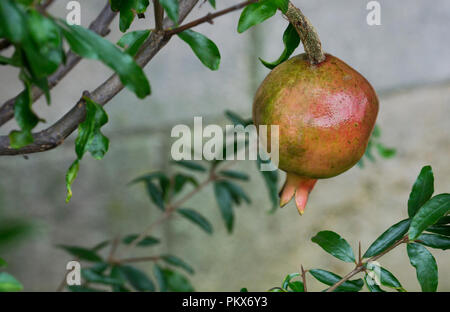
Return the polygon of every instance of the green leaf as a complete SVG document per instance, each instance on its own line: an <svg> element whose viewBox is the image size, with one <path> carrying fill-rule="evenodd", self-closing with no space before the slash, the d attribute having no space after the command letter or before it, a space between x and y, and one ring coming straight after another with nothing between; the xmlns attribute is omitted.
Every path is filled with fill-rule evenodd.
<svg viewBox="0 0 450 312"><path fill-rule="evenodd" d="M0 272L0 292L15 292L22 291L23 289L23 285L15 278L11 275L5 272Z"/></svg>
<svg viewBox="0 0 450 312"><path fill-rule="evenodd" d="M69 168L66 174L66 190L67 188L66 203L68 203L69 202L73 194L72 192L72 188L71 187L78 174L79 168L79 159L75 160Z"/></svg>
<svg viewBox="0 0 450 312"><path fill-rule="evenodd" d="M321 231L312 238L312 242L316 243L320 246L327 252L339 259L346 262L355 262L355 257L352 249L348 242L336 233L331 231Z"/></svg>
<svg viewBox="0 0 450 312"><path fill-rule="evenodd" d="M173 164L189 169L195 171L206 172L207 169L203 166L197 162L193 161L185 160L181 160L179 161L172 161Z"/></svg>
<svg viewBox="0 0 450 312"><path fill-rule="evenodd" d="M291 280L297 277L301 276L301 274L296 272L295 273L291 273L286 276L282 283L282 287L283 289L287 289Z"/></svg>
<svg viewBox="0 0 450 312"><path fill-rule="evenodd" d="M248 289L246 288L242 288L241 287L240 292L248 292Z"/></svg>
<svg viewBox="0 0 450 312"><path fill-rule="evenodd" d="M266 185L270 200L272 204L272 207L271 212L273 212L279 207L278 184L279 178L279 174L277 170L273 171L260 171L262 175ZM258 168L259 169L262 163L269 163L270 161L271 160L265 161L263 161L258 154L257 163L256 161Z"/></svg>
<svg viewBox="0 0 450 312"><path fill-rule="evenodd" d="M241 205L241 199L242 199L249 204L251 203L251 199L248 196L240 186L230 181L221 181L220 183L229 190L229 192L233 200L237 205Z"/></svg>
<svg viewBox="0 0 450 312"><path fill-rule="evenodd" d="M101 263L96 263L91 267L88 269L94 272L99 274L103 274L109 266L109 264L105 262L99 262Z"/></svg>
<svg viewBox="0 0 450 312"><path fill-rule="evenodd" d="M281 55L276 61L272 62L267 62L259 58L264 66L270 69L274 68L288 59L296 49L300 43L300 38L296 30L290 22L283 35L283 42L285 47Z"/></svg>
<svg viewBox="0 0 450 312"><path fill-rule="evenodd" d="M71 185L76 178L79 170L79 162L88 150L95 159L102 159L109 148L109 139L101 133L100 128L108 122L108 116L102 107L87 97L83 97L86 103L86 115L85 119L78 127L78 135L75 141L75 149L77 156L77 158L67 171L66 178L66 183L67 193L66 202L70 201L72 194Z"/></svg>
<svg viewBox="0 0 450 312"><path fill-rule="evenodd" d="M80 259L80 260L84 260L94 262L102 262L102 259L95 251L81 247L75 246L62 245L58 245L57 247L64 250L73 256L74 256Z"/></svg>
<svg viewBox="0 0 450 312"><path fill-rule="evenodd" d="M236 113L233 112L229 110L226 110L225 112L225 116L231 121L232 121L234 125L241 125L245 127L251 124L253 124L253 120L251 118L249 119L245 119L240 116Z"/></svg>
<svg viewBox="0 0 450 312"><path fill-rule="evenodd" d="M277 8L270 0L263 0L258 2L251 4L245 7L241 14L238 24L237 32L242 33L251 27L261 23L276 14Z"/></svg>
<svg viewBox="0 0 450 312"><path fill-rule="evenodd" d="M411 221L410 219L405 219L395 224L388 229L375 240L370 246L363 256L363 258L367 258L375 256L379 254L384 251L391 246L397 241L401 239L406 233L410 225Z"/></svg>
<svg viewBox="0 0 450 312"><path fill-rule="evenodd" d="M97 252L103 249L110 244L110 240L106 240L104 241L103 241L95 245L92 249L92 250Z"/></svg>
<svg viewBox="0 0 450 312"><path fill-rule="evenodd" d="M192 292L195 290L194 289L188 279L183 275L175 271L165 268L160 268L161 271L164 279L164 281L168 291L179 292Z"/></svg>
<svg viewBox="0 0 450 312"><path fill-rule="evenodd" d="M275 6L283 12L281 13L286 13L288 9L289 1L290 0L270 0Z"/></svg>
<svg viewBox="0 0 450 312"><path fill-rule="evenodd" d="M197 225L207 233L212 235L213 229L213 228L211 224L207 219L197 212L191 209L184 208L180 208L176 210L178 213L189 220Z"/></svg>
<svg viewBox="0 0 450 312"><path fill-rule="evenodd" d="M268 292L286 292L288 291L284 289L279 287L274 287L270 289L269 288Z"/></svg>
<svg viewBox="0 0 450 312"><path fill-rule="evenodd" d="M392 288L400 292L405 292L404 288L403 287L396 277L390 272L384 268L380 266L380 278L381 284L390 288Z"/></svg>
<svg viewBox="0 0 450 312"><path fill-rule="evenodd" d="M381 157L386 158L390 158L394 157L396 153L396 149L392 148L385 147L382 143L376 143L376 146L377 150Z"/></svg>
<svg viewBox="0 0 450 312"><path fill-rule="evenodd" d="M146 236L143 240L138 243L137 246L142 247L146 247L153 246L160 243L160 240L154 237L150 236ZM140 235L136 234L131 234L126 236L125 236L122 241L125 244L130 244Z"/></svg>
<svg viewBox="0 0 450 312"><path fill-rule="evenodd" d="M7 265L7 263L4 259L0 258L0 268L8 266Z"/></svg>
<svg viewBox="0 0 450 312"><path fill-rule="evenodd" d="M381 135L381 131L380 127L376 124L374 127L373 131L372 132L372 137L375 138L379 138Z"/></svg>
<svg viewBox="0 0 450 312"><path fill-rule="evenodd" d="M245 173L231 170L223 170L219 172L219 175L221 175L225 177L236 179L240 180L247 181L249 180L249 176L246 174Z"/></svg>
<svg viewBox="0 0 450 312"><path fill-rule="evenodd" d="M142 271L132 266L126 266L122 265L117 267L120 272L125 279L138 291L148 291L152 292L155 291L155 286L152 280Z"/></svg>
<svg viewBox="0 0 450 312"><path fill-rule="evenodd" d="M87 97L83 97L86 103L86 119L78 126L78 135L75 141L75 148L78 159L81 160L85 152L89 151L95 159L102 159L106 153L109 147L109 139L101 133L100 128L108 122L108 117L102 106L94 102Z"/></svg>
<svg viewBox="0 0 450 312"><path fill-rule="evenodd" d="M122 51L115 45L93 32L80 26L74 25L68 25L64 23L61 28L72 50L83 58L96 59L101 61L107 66L114 70L118 75L122 83L140 98L144 98L151 93L150 86L148 81L141 67L139 67L130 55Z"/></svg>
<svg viewBox="0 0 450 312"><path fill-rule="evenodd" d="M162 210L166 209L165 208L164 200L162 191L151 181L147 180L146 183L147 192L150 197L150 198L154 204Z"/></svg>
<svg viewBox="0 0 450 312"><path fill-rule="evenodd" d="M410 259L411 265L415 267L416 269L417 278L421 286L422 292L434 292L437 290L438 282L438 270L436 262L432 254L424 247L418 244L414 243L409 243L407 246L407 251Z"/></svg>
<svg viewBox="0 0 450 312"><path fill-rule="evenodd" d="M159 0L160 3L166 12L168 16L176 25L178 24L179 14L179 9L178 0Z"/></svg>
<svg viewBox="0 0 450 312"><path fill-rule="evenodd" d="M2 0L0 3L0 33L10 41L14 43L18 43L22 41L25 37L27 33L25 18L23 12L19 8L14 1L10 0Z"/></svg>
<svg viewBox="0 0 450 312"><path fill-rule="evenodd" d="M181 259L175 256L171 255L162 255L161 258L164 262L173 266L179 267L183 269L187 272L191 274L194 274L195 271L194 270L191 266Z"/></svg>
<svg viewBox="0 0 450 312"><path fill-rule="evenodd" d="M31 94L30 88L28 84L25 84L25 89L17 98L14 105L14 113L15 119L22 131L13 131L9 134L10 142L10 146L13 148L20 148L26 146L34 141L31 131L38 123L39 119L36 114L32 111L31 106L32 105Z"/></svg>
<svg viewBox="0 0 450 312"><path fill-rule="evenodd" d="M159 265L155 264L154 267L154 276L156 277L159 287L159 291L161 292L165 292L167 291L167 287L163 270Z"/></svg>
<svg viewBox="0 0 450 312"><path fill-rule="evenodd" d="M437 225L450 224L450 216L445 216L441 218L435 223Z"/></svg>
<svg viewBox="0 0 450 312"><path fill-rule="evenodd" d="M319 269L312 269L308 271L308 272L319 281L327 285L332 286L338 282L343 278L331 272ZM336 289L336 291L341 291L358 292L363 287L364 283L362 279L355 280L349 280L345 282Z"/></svg>
<svg viewBox="0 0 450 312"><path fill-rule="evenodd" d="M111 269L109 277L120 281L120 284L118 284L112 285L112 291L115 292L130 292L130 290L126 287L124 286L125 280L125 278L122 273L118 267L119 266L113 266Z"/></svg>
<svg viewBox="0 0 450 312"><path fill-rule="evenodd" d="M229 190L223 183L223 181L218 182L214 183L214 190L215 196L221 212L222 217L225 222L226 227L229 233L231 233L233 228L234 219L234 215L232 207L232 196Z"/></svg>
<svg viewBox="0 0 450 312"><path fill-rule="evenodd" d="M425 203L414 216L411 222L411 225L409 229L409 239L414 240L426 229L430 226L437 222L440 218L446 215L450 210L450 194L440 194L435 196Z"/></svg>
<svg viewBox="0 0 450 312"><path fill-rule="evenodd" d="M151 32L150 30L138 30L140 31L136 31L130 32L121 37L121 38L117 43L117 45L125 49L125 52L130 55L134 57L137 53L139 49L145 41L149 36Z"/></svg>
<svg viewBox="0 0 450 312"><path fill-rule="evenodd" d="M450 226L448 225L434 225L427 228L426 231L433 233L435 233L440 234L446 236L450 236Z"/></svg>
<svg viewBox="0 0 450 312"><path fill-rule="evenodd" d="M288 285L290 289L294 292L304 292L304 286L302 282L300 281L293 281L295 282L290 282Z"/></svg>
<svg viewBox="0 0 450 312"><path fill-rule="evenodd" d="M414 184L410 193L408 203L408 214L411 219L422 206L426 202L430 199L434 191L434 178L431 166L424 166L421 171Z"/></svg>
<svg viewBox="0 0 450 312"><path fill-rule="evenodd" d="M101 284L108 285L121 285L124 283L123 282L120 278L116 278L108 276L104 276L95 271L91 269L82 269L81 272L82 277L88 282L91 283Z"/></svg>
<svg viewBox="0 0 450 312"><path fill-rule="evenodd" d="M33 233L33 228L31 223L27 221L21 220L17 220L5 219L2 217L3 220L0 221L0 248L13 247L19 240L23 239Z"/></svg>
<svg viewBox="0 0 450 312"><path fill-rule="evenodd" d="M365 274L364 279L364 281L367 287L370 292L386 292L380 288L379 285L376 284L375 280L371 278L368 274Z"/></svg>
<svg viewBox="0 0 450 312"><path fill-rule="evenodd" d="M215 10L216 7L216 0L208 0L208 1Z"/></svg>
<svg viewBox="0 0 450 312"><path fill-rule="evenodd" d="M179 173L175 175L174 180L174 193L176 194L180 192L187 183L190 183L195 186L198 186L198 183L194 176L182 174Z"/></svg>
<svg viewBox="0 0 450 312"><path fill-rule="evenodd" d="M146 10L149 5L149 0L110 0L112 10L120 13L119 27L122 32L125 32L131 25L134 20L136 14L143 14Z"/></svg>
<svg viewBox="0 0 450 312"><path fill-rule="evenodd" d="M446 250L450 248L450 237L445 236L436 234L432 234L422 233L416 240L416 242L429 247Z"/></svg>
<svg viewBox="0 0 450 312"><path fill-rule="evenodd" d="M221 57L218 49L214 42L209 39L205 36L197 32L190 30L185 30L177 35L190 46L194 53L205 66L212 70L217 70L219 67Z"/></svg>
<svg viewBox="0 0 450 312"><path fill-rule="evenodd" d="M37 79L46 77L56 71L56 70L62 62L64 57L61 32L60 30L53 20L45 17L35 10L30 10L28 13L28 19L27 19L29 34L30 36L23 40L22 44L27 60L28 60L27 65L30 69L33 77Z"/></svg>

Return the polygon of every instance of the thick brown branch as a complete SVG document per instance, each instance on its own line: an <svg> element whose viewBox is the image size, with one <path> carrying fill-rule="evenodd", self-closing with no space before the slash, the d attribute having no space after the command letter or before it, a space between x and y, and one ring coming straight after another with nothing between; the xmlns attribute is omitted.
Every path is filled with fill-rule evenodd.
<svg viewBox="0 0 450 312"><path fill-rule="evenodd" d="M109 1L107 1L106 5L94 21L90 24L89 29L97 33L102 36L106 36L109 32L109 26L117 14L117 13L110 10ZM69 52L66 57L66 63L63 65L52 75L48 79L49 88L51 89L55 86L81 61L81 57L72 52ZM0 126L4 124L14 117L14 106L17 96L5 102L0 108ZM39 99L43 94L42 90L34 86L31 91L32 93L32 101L33 103Z"/></svg>
<svg viewBox="0 0 450 312"><path fill-rule="evenodd" d="M154 9L155 29L159 31L163 29L164 10L159 1L160 0L153 0L154 8Z"/></svg>
<svg viewBox="0 0 450 312"><path fill-rule="evenodd" d="M40 132L33 134L34 142L29 145L19 149L14 149L10 147L9 136L0 136L0 155L15 155L41 152L55 148L63 142L66 137L70 135L85 118L85 103L81 98L73 108L54 124L50 127ZM139 66L144 67L170 39L170 37L161 32L153 32L143 45L135 60ZM107 103L124 88L117 75L114 74L98 87L89 94L92 100L101 105L105 105ZM181 22L193 8L199 0L186 0L179 3L179 12ZM166 18L163 23L164 27L173 27L173 22Z"/></svg>

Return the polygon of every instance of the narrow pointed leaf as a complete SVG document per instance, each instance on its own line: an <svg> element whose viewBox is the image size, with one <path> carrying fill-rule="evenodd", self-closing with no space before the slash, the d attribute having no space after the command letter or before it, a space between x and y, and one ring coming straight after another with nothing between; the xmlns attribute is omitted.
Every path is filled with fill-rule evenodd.
<svg viewBox="0 0 450 312"><path fill-rule="evenodd" d="M416 242L429 247L445 250L450 249L450 237L445 236L437 234L433 234L423 233L416 240Z"/></svg>
<svg viewBox="0 0 450 312"><path fill-rule="evenodd" d="M22 291L23 289L23 285L13 276L5 272L0 272L0 292L15 292Z"/></svg>
<svg viewBox="0 0 450 312"><path fill-rule="evenodd" d="M450 194L440 194L435 196L425 203L418 211L414 216L411 222L411 225L409 229L409 239L414 240L426 229L430 226L437 222L440 218L446 215L450 210Z"/></svg>
<svg viewBox="0 0 450 312"><path fill-rule="evenodd" d="M342 278L340 276L328 271L320 269L312 269L308 271L312 275L319 281L327 285L331 286L339 282ZM341 291L358 292L363 287L364 283L362 279L355 280L349 280L345 282L336 289L336 291Z"/></svg>
<svg viewBox="0 0 450 312"><path fill-rule="evenodd" d="M375 240L368 249L363 256L363 258L367 258L375 256L384 251L391 246L405 235L410 225L411 221L410 219L405 219L395 224L388 229Z"/></svg>
<svg viewBox="0 0 450 312"><path fill-rule="evenodd" d="M150 34L150 30L139 30L141 31L136 31L130 32L124 35L117 43L117 45L125 49L125 52L130 55L134 57L137 53L139 49L145 41L149 36Z"/></svg>
<svg viewBox="0 0 450 312"><path fill-rule="evenodd" d="M197 162L193 161L185 160L181 160L179 161L173 161L172 163L179 166L192 170L196 171L205 172L206 170L206 168L202 165Z"/></svg>
<svg viewBox="0 0 450 312"><path fill-rule="evenodd" d="M260 58L260 60L264 66L270 69L274 68L288 59L299 45L300 43L300 38L297 32L290 22L283 35L284 50L281 55L276 61L272 62L266 62Z"/></svg>
<svg viewBox="0 0 450 312"><path fill-rule="evenodd" d="M352 249L348 242L336 233L331 231L321 231L312 238L312 242L316 243L321 247L327 252L339 259L346 262L355 262L354 254Z"/></svg>
<svg viewBox="0 0 450 312"><path fill-rule="evenodd" d="M152 280L148 277L146 273L132 266L120 265L122 266L118 266L118 269L124 277L131 285L135 289L138 291L148 291L152 292L155 291L155 286Z"/></svg>
<svg viewBox="0 0 450 312"><path fill-rule="evenodd" d="M150 236L146 236L143 240L139 242L137 246L142 247L147 247L156 245L160 243L160 240L157 238ZM125 236L122 240L123 243L126 244L131 244L138 236L138 234L132 234Z"/></svg>
<svg viewBox="0 0 450 312"><path fill-rule="evenodd" d="M200 214L194 210L185 208L180 208L176 210L178 213L192 222L197 225L207 233L212 235L213 229L213 228L210 222L204 217Z"/></svg>
<svg viewBox="0 0 450 312"><path fill-rule="evenodd" d="M232 207L232 197L228 188L224 186L222 182L216 182L214 185L214 190L215 196L221 212L222 217L225 222L226 227L228 232L232 232L234 220L234 215Z"/></svg>
<svg viewBox="0 0 450 312"><path fill-rule="evenodd" d="M261 23L276 14L277 8L270 0L264 0L249 5L245 7L241 14L239 19L237 31L240 33L242 33L251 27Z"/></svg>
<svg viewBox="0 0 450 312"><path fill-rule="evenodd" d="M161 258L164 261L169 264L173 266L179 267L183 269L187 272L191 274L195 274L193 273L195 272L193 268L183 260L175 256L171 255L162 255Z"/></svg>
<svg viewBox="0 0 450 312"><path fill-rule="evenodd" d="M95 251L81 247L76 246L60 245L57 247L64 250L67 252L73 256L74 256L82 260L84 260L94 262L100 262L103 260L102 259Z"/></svg>
<svg viewBox="0 0 450 312"><path fill-rule="evenodd" d="M424 166L418 176L413 186L409 196L408 205L408 214L411 219L414 216L423 204L430 199L434 191L434 178L431 166Z"/></svg>
<svg viewBox="0 0 450 312"><path fill-rule="evenodd" d="M179 13L179 9L178 0L159 0L160 3L166 12L168 17L176 24L178 24Z"/></svg>
<svg viewBox="0 0 450 312"><path fill-rule="evenodd" d="M220 175L231 178L240 180L247 181L249 180L249 176L246 174L242 172L230 170L223 170L219 172Z"/></svg>
<svg viewBox="0 0 450 312"><path fill-rule="evenodd" d="M178 34L178 37L184 41L190 46L194 53L205 66L212 70L217 70L219 67L221 57L218 49L214 42L209 39L205 36L197 32L190 30L186 30Z"/></svg>
<svg viewBox="0 0 450 312"><path fill-rule="evenodd" d="M418 244L414 243L409 243L407 246L407 251L410 259L411 265L415 267L416 269L417 278L421 286L422 292L434 292L437 290L438 282L438 268L435 260L431 253L424 247Z"/></svg>
<svg viewBox="0 0 450 312"><path fill-rule="evenodd" d="M112 43L93 32L80 26L74 25L68 25L64 23L61 28L72 50L79 55L85 58L98 59L117 73L122 83L140 98L144 98L151 93L150 86L148 81L141 67L139 67L130 55L122 51Z"/></svg>

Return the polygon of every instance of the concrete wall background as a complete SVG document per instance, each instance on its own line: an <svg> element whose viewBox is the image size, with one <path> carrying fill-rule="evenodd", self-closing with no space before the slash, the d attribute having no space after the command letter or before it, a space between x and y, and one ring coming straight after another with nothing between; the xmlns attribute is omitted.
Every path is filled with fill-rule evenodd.
<svg viewBox="0 0 450 312"><path fill-rule="evenodd" d="M450 3L445 0L435 0L432 5L426 0L381 1L382 26L369 27L366 23L366 1L354 0L297 1L293 3L298 5L316 26L326 51L339 57L358 70L370 80L380 95L381 105L378 122L381 127L383 142L398 149L395 159L378 161L362 169L354 168L336 178L319 182L313 192L305 215L300 218L292 204L273 215L268 215L268 199L260 194L264 184L253 164L241 162L236 166L252 175L251 182L244 185L254 202L237 210L235 231L231 236L226 234L210 188L193 198L188 206L200 210L214 223L215 235L208 236L183 220L175 220L154 233L164 241L153 253L168 252L181 256L195 266L197 273L192 279L197 290L212 291L238 290L242 287L262 291L279 284L287 273L298 271L300 263L308 268L317 267L344 274L352 268L329 257L309 239L319 231L327 229L341 233L356 249L359 239L365 248L390 225L406 216L406 205L410 189L421 167L428 163L434 168L436 193L449 192L450 117L450 61L446 57L450 52L447 31L450 25ZM74 156L73 137L55 151L30 156L28 160L21 157L0 157L0 208L2 215L30 218L39 224L40 231L18 248L1 255L12 263L9 270L24 282L27 290L54 290L61 280L68 257L53 246L59 244L91 245L120 233L138 232L157 217L157 210L150 204L142 187L125 187L137 175L168 166L170 154L170 129L175 123L193 123L193 116L203 116L208 123L224 122L223 111L228 108L250 117L252 97L256 87L268 71L258 64L257 57L274 60L282 49L281 35L288 23L279 15L240 36L236 31L239 12L215 20L214 26L207 24L196 29L211 38L219 47L222 57L220 71L213 72L204 67L181 40L174 38L146 68L153 90L152 96L140 101L125 90L106 106L110 121L103 132L112 140L110 150L102 162L87 157L83 160L71 203L65 204L64 175ZM50 108L41 100L35 110L50 123L60 117L80 96L82 90L94 88L111 73L107 68L93 61L84 61L52 92L53 104ZM379 261L396 275L408 290L419 290L413 268L409 266L405 250L400 248ZM3 68L0 75L0 103L16 94L21 88L14 70ZM439 264L440 290L450 290L448 253L432 250ZM82 23L87 26L105 2L83 0L82 5ZM194 11L190 18L200 17L211 10L207 4ZM51 13L62 15L66 0L55 3ZM110 38L113 42L120 37L116 20ZM7 134L16 125L12 122L0 129L1 134ZM135 29L148 28L149 19L134 24ZM232 5L235 1L218 1L218 9ZM320 285L310 280L310 289L321 290Z"/></svg>

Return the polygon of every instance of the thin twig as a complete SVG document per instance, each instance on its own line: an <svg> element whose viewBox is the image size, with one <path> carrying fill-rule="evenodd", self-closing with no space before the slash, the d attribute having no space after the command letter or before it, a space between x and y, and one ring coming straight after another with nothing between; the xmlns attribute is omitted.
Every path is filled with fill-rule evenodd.
<svg viewBox="0 0 450 312"><path fill-rule="evenodd" d="M351 278L355 275L365 270L365 265L370 262L375 261L395 248L403 243L409 242L408 241L408 235L406 235L403 237L394 244L387 249L381 253L368 259L366 262L360 262L351 272L346 275L338 282L329 288L328 287L327 292L331 292L333 291L345 282Z"/></svg>
<svg viewBox="0 0 450 312"><path fill-rule="evenodd" d="M171 36L173 35L184 31L206 22L211 23L213 19L226 14L243 8L249 5L258 1L259 0L250 0L243 2L214 13L209 13L203 17L195 20L186 24L170 30L165 31L166 35Z"/></svg>
<svg viewBox="0 0 450 312"><path fill-rule="evenodd" d="M307 292L306 275L306 272L308 271L305 271L303 265L301 265L301 273L304 290L304 292Z"/></svg>
<svg viewBox="0 0 450 312"><path fill-rule="evenodd" d="M175 202L168 205L165 210L161 217L148 226L144 231L140 233L138 237L129 244L123 253L126 254L130 253L140 242L144 240L146 236L150 234L155 228L170 218L173 213L187 201L202 190L208 185L213 182L222 179L218 176L216 174L217 167L213 167L210 171L207 179L206 179L190 192ZM228 161L225 165L221 167L221 170L224 170L234 165L236 161Z"/></svg>
<svg viewBox="0 0 450 312"><path fill-rule="evenodd" d="M133 249L149 235L154 229L156 227L162 223L170 217L175 210L181 206L188 200L193 196L199 192L210 183L215 180L215 174L210 174L208 178L197 186L197 187L177 201L172 204L168 205L165 210L161 217L147 227L144 231L139 234L137 238L130 243L124 251L124 254L128 254Z"/></svg>

